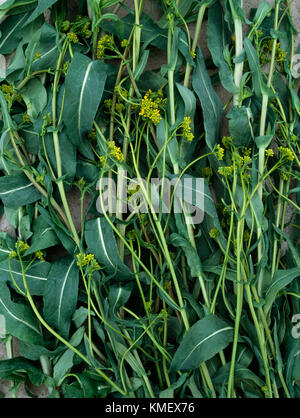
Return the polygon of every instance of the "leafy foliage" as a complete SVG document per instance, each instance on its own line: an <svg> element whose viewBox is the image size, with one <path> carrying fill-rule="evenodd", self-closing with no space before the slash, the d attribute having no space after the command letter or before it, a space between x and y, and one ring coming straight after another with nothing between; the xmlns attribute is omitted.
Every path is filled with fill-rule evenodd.
<svg viewBox="0 0 300 418"><path fill-rule="evenodd" d="M6 72L0 72L0 209L14 233L0 232L0 314L5 320L7 359L0 361L0 378L11 382L14 394L21 383L47 386L51 397L82 398L153 397L259 398L300 397L300 358L299 319L300 310L299 207L300 203L299 122L299 96L294 65L295 34L289 2L278 0L273 8L264 0L247 18L239 0L167 1L154 2L162 17L157 21L144 10L145 1L135 0L133 11L117 0L81 0L81 16L71 16L63 0L8 0L0 6L0 52L7 60ZM201 49L198 42L204 19L207 23L206 33L208 53ZM157 53L167 59L158 69L149 64ZM18 339L20 356L13 356L11 337ZM220 85L229 99L224 104L219 96ZM52 15L48 24L43 17L48 8ZM190 31L192 22L197 25L192 39ZM120 19L119 6L126 14Z"/></svg>

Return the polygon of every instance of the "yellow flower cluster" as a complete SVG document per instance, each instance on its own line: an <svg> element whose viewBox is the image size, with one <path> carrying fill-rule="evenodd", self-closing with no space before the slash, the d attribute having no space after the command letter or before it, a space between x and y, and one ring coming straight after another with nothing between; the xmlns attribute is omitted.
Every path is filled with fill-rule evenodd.
<svg viewBox="0 0 300 418"><path fill-rule="evenodd" d="M110 156L116 159L120 162L122 162L124 161L124 157L122 153L121 148L116 146L115 143L115 141L108 141L108 146L110 150Z"/></svg>
<svg viewBox="0 0 300 418"><path fill-rule="evenodd" d="M220 161L223 160L224 156L224 148L221 147L220 144L217 144L216 149L217 147L216 155L219 161L220 159Z"/></svg>
<svg viewBox="0 0 300 418"><path fill-rule="evenodd" d="M209 234L211 238L216 239L219 235L219 230L216 228L214 228L210 230Z"/></svg>
<svg viewBox="0 0 300 418"><path fill-rule="evenodd" d="M274 155L274 153L272 149L266 149L265 152L266 157L273 157Z"/></svg>
<svg viewBox="0 0 300 418"><path fill-rule="evenodd" d="M26 123L30 123L31 121L30 116L26 113L24 113L22 117L23 122Z"/></svg>
<svg viewBox="0 0 300 418"><path fill-rule="evenodd" d="M233 171L233 167L232 165L230 166L223 166L218 168L218 173L221 175L226 176L224 177L231 175Z"/></svg>
<svg viewBox="0 0 300 418"><path fill-rule="evenodd" d="M152 92L150 88L146 93L141 102L139 115L145 117L143 118L150 120L155 126L159 123L161 119L159 107L159 102L160 104L161 99L151 100L153 99L149 96L153 93Z"/></svg>
<svg viewBox="0 0 300 418"><path fill-rule="evenodd" d="M42 251L38 250L40 251L35 252L35 257L39 259L39 260L43 260L44 259L44 255Z"/></svg>
<svg viewBox="0 0 300 418"><path fill-rule="evenodd" d="M290 149L285 147L280 146L279 148L278 146L278 150L281 155L283 158L287 158L289 161L293 161L294 159L294 155Z"/></svg>
<svg viewBox="0 0 300 418"><path fill-rule="evenodd" d="M125 48L129 45L129 41L127 39L123 39L121 43L121 45L124 49Z"/></svg>
<svg viewBox="0 0 300 418"><path fill-rule="evenodd" d="M77 256L77 265L80 267L89 267L91 266L93 271L101 269L100 268L100 266L96 260L94 254L89 254L79 253Z"/></svg>
<svg viewBox="0 0 300 418"><path fill-rule="evenodd" d="M111 35L105 34L107 35L102 36L98 42L97 54L97 58L100 59L105 55L105 49L111 46L112 44L113 39Z"/></svg>
<svg viewBox="0 0 300 418"><path fill-rule="evenodd" d="M225 148L228 149L229 149L232 143L232 137L230 136L224 136L222 139L222 143Z"/></svg>
<svg viewBox="0 0 300 418"><path fill-rule="evenodd" d="M80 31L80 35L85 38L88 39L92 36L92 31L90 30L90 26L91 24L88 20L83 26L81 30Z"/></svg>
<svg viewBox="0 0 300 418"><path fill-rule="evenodd" d="M70 41L74 43L78 43L79 41L78 37L75 32L69 31L71 32L68 32L67 36Z"/></svg>
<svg viewBox="0 0 300 418"><path fill-rule="evenodd" d="M3 94L6 101L9 102L12 96L14 91L13 86L6 84L4 84L0 86L0 90Z"/></svg>
<svg viewBox="0 0 300 418"><path fill-rule="evenodd" d="M183 123L182 122L183 134L184 138L188 141L192 141L194 137L193 133L191 131L191 119L188 115L188 117L185 117Z"/></svg>
<svg viewBox="0 0 300 418"><path fill-rule="evenodd" d="M277 42L276 47L276 61L278 62L282 62L286 60L287 52L283 51L280 47L280 42Z"/></svg>
<svg viewBox="0 0 300 418"><path fill-rule="evenodd" d="M25 251L26 251L31 247L28 244L21 240L19 240L15 245L16 249L18 250L20 254L25 253Z"/></svg>

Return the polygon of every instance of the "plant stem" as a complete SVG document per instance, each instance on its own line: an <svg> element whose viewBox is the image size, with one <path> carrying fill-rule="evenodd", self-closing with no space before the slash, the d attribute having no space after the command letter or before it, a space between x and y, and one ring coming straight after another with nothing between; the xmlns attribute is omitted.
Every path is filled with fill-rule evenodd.
<svg viewBox="0 0 300 418"><path fill-rule="evenodd" d="M200 6L198 13L197 21L195 31L194 37L192 45L192 51L196 51L195 50L198 44L201 29L203 20L207 6L206 4ZM184 82L184 86L188 88L190 80L190 75L192 70L192 66L188 63L187 62L186 68Z"/></svg>
<svg viewBox="0 0 300 418"><path fill-rule="evenodd" d="M267 113L269 97L267 92L262 92L262 104L260 124L260 137L265 135ZM274 69L275 64L276 48L277 40L276 38L273 40L272 53L269 74L267 84L268 88L271 87ZM262 231L261 226L258 226L257 231L258 248L257 249L257 264L259 264L262 258L263 253L262 240ZM265 147L259 147L259 165L258 169L259 173L259 178L263 177L263 173L265 165ZM264 270L265 269L261 268L258 279L258 293L260 297L262 294L262 290L264 274ZM278 16L280 3L278 0L275 7L274 30L278 30ZM261 200L263 195L263 185L262 182L258 190L258 194Z"/></svg>

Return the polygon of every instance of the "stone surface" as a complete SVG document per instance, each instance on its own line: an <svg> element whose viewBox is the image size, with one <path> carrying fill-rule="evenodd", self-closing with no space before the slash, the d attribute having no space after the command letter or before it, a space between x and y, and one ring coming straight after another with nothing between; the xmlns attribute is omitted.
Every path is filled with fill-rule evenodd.
<svg viewBox="0 0 300 418"><path fill-rule="evenodd" d="M80 207L79 194L77 190L73 190L68 195L71 211L74 216L76 227L80 228ZM300 23L299 0L295 0L291 6L295 27L300 33ZM157 56L152 56L149 68L159 69L163 63L166 63L166 56L158 52ZM152 14L156 20L161 14L156 2L147 1L146 8L146 13ZM206 43L206 22L204 22L199 42L203 51L204 55L208 55L208 51ZM247 16L249 16L250 9L257 7L261 0L245 0L243 6ZM8 224L4 215L0 220L0 230L5 231L13 235L15 235L14 229ZM31 389L35 395L41 398L49 396L47 390L44 386L40 388L31 388ZM0 392L4 393L4 397L10 397L9 384L0 380ZM221 86L217 86L217 91L224 104L228 99L228 94ZM72 0L68 0L70 7L70 16L75 15L77 11L76 1ZM24 398L29 397L23 387L21 387L19 393L19 398ZM4 346L0 344L0 358L6 358L6 351ZM300 36L299 32L295 39L296 41L296 52L300 42ZM126 1L127 5L133 8L133 0ZM119 14L122 15L126 14L124 10L120 9ZM14 346L15 355L18 355L17 346ZM193 24L191 27L191 34L193 37L194 29ZM0 5L6 1L4 0L0 0ZM274 1L269 1L270 4L274 4ZM47 15L47 19L49 19L49 15ZM154 3L154 9L152 7Z"/></svg>

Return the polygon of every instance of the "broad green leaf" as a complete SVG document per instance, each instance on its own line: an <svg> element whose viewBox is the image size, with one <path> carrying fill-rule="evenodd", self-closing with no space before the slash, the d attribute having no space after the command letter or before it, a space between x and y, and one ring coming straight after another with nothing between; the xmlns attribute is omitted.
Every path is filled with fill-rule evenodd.
<svg viewBox="0 0 300 418"><path fill-rule="evenodd" d="M182 99L183 99L185 108L185 115L183 116L190 116L192 121L193 121L196 109L196 98L194 94L191 90L184 86L176 82L176 86Z"/></svg>
<svg viewBox="0 0 300 418"><path fill-rule="evenodd" d="M69 138L65 129L58 133L59 139L60 152L62 168L62 175L67 183L71 183L74 179L76 171L76 148ZM50 162L53 169L56 174L57 172L57 168L55 152L53 140L53 135L49 133L45 135L45 145Z"/></svg>
<svg viewBox="0 0 300 418"><path fill-rule="evenodd" d="M228 43L228 33L226 32L226 28L221 5L217 3L213 7L208 8L207 40L207 44L212 56L215 65L218 67L220 80L224 88L233 94L237 93L238 89L235 85L232 72L228 64L225 60L224 56L225 42Z"/></svg>
<svg viewBox="0 0 300 418"><path fill-rule="evenodd" d="M273 97L272 89L269 89L263 79L258 56L256 51L250 40L246 37L244 40L244 46L247 57L252 74L252 79L254 91L256 96L261 97L263 93Z"/></svg>
<svg viewBox="0 0 300 418"><path fill-rule="evenodd" d="M57 33L55 29L47 23L44 23L41 29L40 37L38 42L35 48L35 52L38 52L40 55L38 59L34 60L31 67L33 71L37 71L42 69L55 68L59 54L57 37Z"/></svg>
<svg viewBox="0 0 300 418"><path fill-rule="evenodd" d="M34 186L27 178L24 174L16 174L18 175L5 176L0 178L0 198L5 206L13 208L17 208L37 201L42 197L40 193Z"/></svg>
<svg viewBox="0 0 300 418"><path fill-rule="evenodd" d="M27 359L36 361L40 359L41 356L46 356L51 359L56 357L64 351L66 350L66 347L63 345L58 346L56 349L52 350L49 349L44 346L40 345L36 345L28 343L21 341L19 341L18 348L21 356Z"/></svg>
<svg viewBox="0 0 300 418"><path fill-rule="evenodd" d="M69 350L65 351L55 365L53 371L53 376L56 383L57 384L59 384L60 380L67 374L72 367L73 365L73 361L75 353L71 349L67 349Z"/></svg>
<svg viewBox="0 0 300 418"><path fill-rule="evenodd" d="M287 286L296 278L300 276L300 272L298 267L290 269L284 270L277 270L272 281L272 282L266 290L265 295L265 300L264 309L266 314L269 312L274 302L279 291Z"/></svg>
<svg viewBox="0 0 300 418"><path fill-rule="evenodd" d="M188 330L174 356L171 365L171 369L174 370L188 371L196 369L203 363L215 356L219 352L227 347L233 338L233 327L221 319L214 315L209 315L198 321Z"/></svg>
<svg viewBox="0 0 300 418"><path fill-rule="evenodd" d="M57 2L59 0L38 0L38 5L31 15L29 17L24 26L28 24L34 20L40 15L46 11L46 9L47 9Z"/></svg>
<svg viewBox="0 0 300 418"><path fill-rule="evenodd" d="M175 233L173 233L169 238L169 240L170 244L177 248L179 247L182 248L187 259L188 267L189 265L191 277L197 277L201 274L202 270L201 261L197 252L193 246L191 245L189 241L180 235Z"/></svg>
<svg viewBox="0 0 300 418"><path fill-rule="evenodd" d="M254 16L252 20L255 25L255 26L259 27L259 26L272 9L272 6L267 1L263 0L264 1L261 1L256 10L255 16Z"/></svg>
<svg viewBox="0 0 300 418"><path fill-rule="evenodd" d="M1 360L0 365L0 378L6 380L25 381L28 377L33 385L39 386L43 383L44 375L41 370L37 367L30 361L26 359L19 357L14 358L5 360Z"/></svg>
<svg viewBox="0 0 300 418"><path fill-rule="evenodd" d="M66 126L68 135L74 145L80 146L85 134L92 129L94 119L101 100L107 76L105 64L100 61L92 61L86 56L76 53L73 58L65 80L66 93L63 119Z"/></svg>
<svg viewBox="0 0 300 418"><path fill-rule="evenodd" d="M192 81L192 86L200 101L204 119L204 124L206 136L206 143L209 150L213 149L219 136L220 123L222 114L223 113L221 101L213 88L211 80L207 71L204 58L199 47L198 46L196 54L196 67L193 72Z"/></svg>
<svg viewBox="0 0 300 418"><path fill-rule="evenodd" d="M14 128L14 124L8 111L7 104L7 103L1 91L0 92L0 105L1 109L2 119L4 123L4 128L7 129L12 129Z"/></svg>
<svg viewBox="0 0 300 418"><path fill-rule="evenodd" d="M120 307L125 305L130 297L132 292L133 287L133 283L131 282L121 286L120 284L114 283L110 285L109 289L109 293L110 309L112 313L112 314L116 314L117 311Z"/></svg>
<svg viewBox="0 0 300 418"><path fill-rule="evenodd" d="M6 260L12 250L15 250L15 239L14 239L8 234L4 232L0 231L0 261Z"/></svg>
<svg viewBox="0 0 300 418"><path fill-rule="evenodd" d="M115 238L111 227L103 216L87 221L85 231L85 238L89 251L94 254L100 264L101 265L106 267L107 271L111 274L115 273L117 279L129 278L133 276L133 274L125 264L121 260L118 251Z"/></svg>
<svg viewBox="0 0 300 418"><path fill-rule="evenodd" d="M45 88L42 83L37 79L35 78L30 80L20 92L26 104L27 108L27 112L30 117L35 120L43 110L47 104L47 93Z"/></svg>
<svg viewBox="0 0 300 418"><path fill-rule="evenodd" d="M41 215L34 220L33 229L33 235L31 241L30 249L26 251L26 255L32 254L39 250L43 250L53 246L59 244L59 241L55 233L51 227L47 223Z"/></svg>
<svg viewBox="0 0 300 418"><path fill-rule="evenodd" d="M14 16L10 16L5 20L5 24L1 24L0 50L0 54L9 54L13 52L16 48L18 44L22 37L22 35L20 32L25 21L28 16L28 13L22 14Z"/></svg>
<svg viewBox="0 0 300 418"><path fill-rule="evenodd" d="M244 106L239 107L235 105L226 116L229 120L229 126L230 134L232 138L233 142L236 147L240 147L242 146L247 147L251 144L252 140L251 127L252 114L251 109Z"/></svg>
<svg viewBox="0 0 300 418"><path fill-rule="evenodd" d="M29 262L23 262L26 272L25 276L29 291L33 295L38 295L40 296L44 294L46 284L51 264L47 262L35 262L29 267ZM9 283L11 287L18 291L18 289L16 289L11 276L12 275L18 287L24 292L25 290L23 281L23 277L21 265L19 260L13 259L10 262L10 270L8 259L0 262L0 282L5 282Z"/></svg>
<svg viewBox="0 0 300 418"><path fill-rule="evenodd" d="M78 268L76 264L76 260L69 257L62 258L52 264L44 294L44 316L46 321L60 332L63 337L68 337L72 316L76 308L78 296L79 272Z"/></svg>
<svg viewBox="0 0 300 418"><path fill-rule="evenodd" d="M5 283L0 282L0 312L5 318L6 323L5 324L7 333L12 335L22 341L29 343L38 344L42 344L42 337L39 322L34 315L32 311L29 307L25 305L20 303L16 303L12 301L8 287Z"/></svg>

